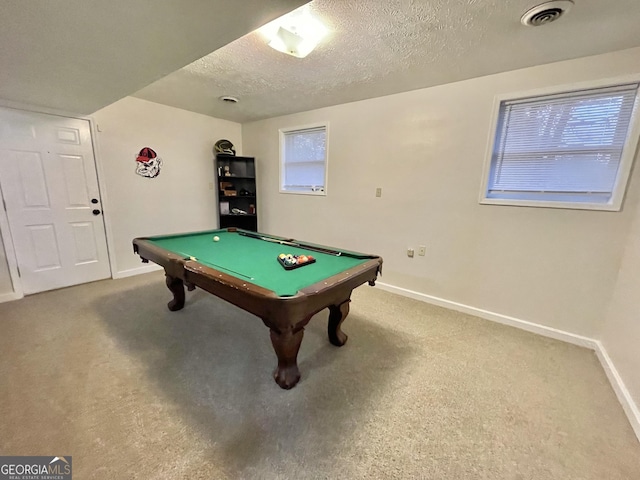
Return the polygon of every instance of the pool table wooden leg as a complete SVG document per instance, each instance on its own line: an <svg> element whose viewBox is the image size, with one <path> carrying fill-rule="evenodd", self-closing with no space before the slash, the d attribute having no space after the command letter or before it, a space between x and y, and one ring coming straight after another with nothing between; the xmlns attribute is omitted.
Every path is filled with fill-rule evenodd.
<svg viewBox="0 0 640 480"><path fill-rule="evenodd" d="M340 328L342 323L348 315L350 299L349 299L338 305L329 306L328 335L330 343L336 346L341 346L345 344L348 338L348 337Z"/></svg>
<svg viewBox="0 0 640 480"><path fill-rule="evenodd" d="M295 332L291 329L279 332L271 328L270 333L272 344L278 359L278 365L273 374L276 382L282 389L291 389L297 384L300 378L300 374L297 363L297 357L304 333L304 327Z"/></svg>
<svg viewBox="0 0 640 480"><path fill-rule="evenodd" d="M185 303L185 294L183 282L180 278L173 277L167 274L166 277L166 284L169 289L173 294L174 298L168 303L168 307L170 311L175 311L179 310L183 308Z"/></svg>

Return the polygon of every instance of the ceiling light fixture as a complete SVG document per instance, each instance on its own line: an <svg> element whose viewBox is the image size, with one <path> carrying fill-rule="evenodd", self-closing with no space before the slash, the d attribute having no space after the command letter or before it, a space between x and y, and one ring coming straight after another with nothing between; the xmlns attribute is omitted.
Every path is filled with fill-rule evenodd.
<svg viewBox="0 0 640 480"><path fill-rule="evenodd" d="M276 50L293 56L299 58L304 58L312 51L327 34L327 30L322 23L311 15L308 6L304 6L271 22L259 29L259 30L269 41L268 45Z"/></svg>
<svg viewBox="0 0 640 480"><path fill-rule="evenodd" d="M226 103L238 103L238 98L231 96L222 96L218 98L220 99L220 100Z"/></svg>

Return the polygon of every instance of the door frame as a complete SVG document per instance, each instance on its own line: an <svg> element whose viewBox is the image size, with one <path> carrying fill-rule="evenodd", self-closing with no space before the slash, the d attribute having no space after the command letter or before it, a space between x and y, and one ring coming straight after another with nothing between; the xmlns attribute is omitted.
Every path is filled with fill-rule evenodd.
<svg viewBox="0 0 640 480"><path fill-rule="evenodd" d="M101 158L98 143L98 127L93 117L80 115L64 111L8 101L0 99L0 107L5 108L19 110L30 113L53 115L88 121L89 125L98 185L102 208L102 215L105 231L109 269L111 279L116 269L113 244L114 245L110 212L110 205L107 197ZM13 286L13 293L0 294L0 302L20 299L24 297L24 293L21 278L18 272L18 262L10 230L7 213L4 208L0 208L0 233L2 240ZM0 186L0 199L4 198Z"/></svg>

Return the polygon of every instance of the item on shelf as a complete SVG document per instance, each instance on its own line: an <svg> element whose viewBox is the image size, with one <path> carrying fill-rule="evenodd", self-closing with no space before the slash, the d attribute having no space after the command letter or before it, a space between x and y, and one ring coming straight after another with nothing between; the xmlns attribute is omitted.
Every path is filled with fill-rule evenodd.
<svg viewBox="0 0 640 480"><path fill-rule="evenodd" d="M247 213L246 211L236 208L232 208L231 211L233 214L240 215L246 215Z"/></svg>
<svg viewBox="0 0 640 480"><path fill-rule="evenodd" d="M243 188L243 189L240 190L239 195L242 196L252 196L253 194L254 193L248 190Z"/></svg>
<svg viewBox="0 0 640 480"><path fill-rule="evenodd" d="M220 213L223 215L227 215L230 213L230 209L229 202L223 202L225 201L221 202L220 203Z"/></svg>
<svg viewBox="0 0 640 480"><path fill-rule="evenodd" d="M237 191L233 190L224 190L224 195L227 196L237 196Z"/></svg>
<svg viewBox="0 0 640 480"><path fill-rule="evenodd" d="M251 213L252 215L256 213L255 210L255 205L250 203L248 211L250 215Z"/></svg>
<svg viewBox="0 0 640 480"><path fill-rule="evenodd" d="M230 169L231 168L227 165L228 166L224 166L224 176L231 176Z"/></svg>
<svg viewBox="0 0 640 480"><path fill-rule="evenodd" d="M220 184L220 189L223 190L234 190L235 188L234 184L231 182L221 181Z"/></svg>
<svg viewBox="0 0 640 480"><path fill-rule="evenodd" d="M234 146L230 140L222 139L217 141L214 145L214 153L218 155L228 155L235 156L236 154Z"/></svg>

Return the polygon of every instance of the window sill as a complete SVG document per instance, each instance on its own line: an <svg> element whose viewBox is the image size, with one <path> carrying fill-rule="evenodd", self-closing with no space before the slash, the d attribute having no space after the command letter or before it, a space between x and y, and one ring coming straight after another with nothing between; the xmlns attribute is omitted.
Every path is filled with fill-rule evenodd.
<svg viewBox="0 0 640 480"><path fill-rule="evenodd" d="M609 211L621 211L621 204L611 203L593 203L579 202L557 201L527 200L504 199L492 198L481 198L479 202L482 205L495 205L521 207L550 208L580 210Z"/></svg>
<svg viewBox="0 0 640 480"><path fill-rule="evenodd" d="M279 193L284 194L304 195L317 196L326 196L326 191L301 191L283 190L279 190Z"/></svg>

